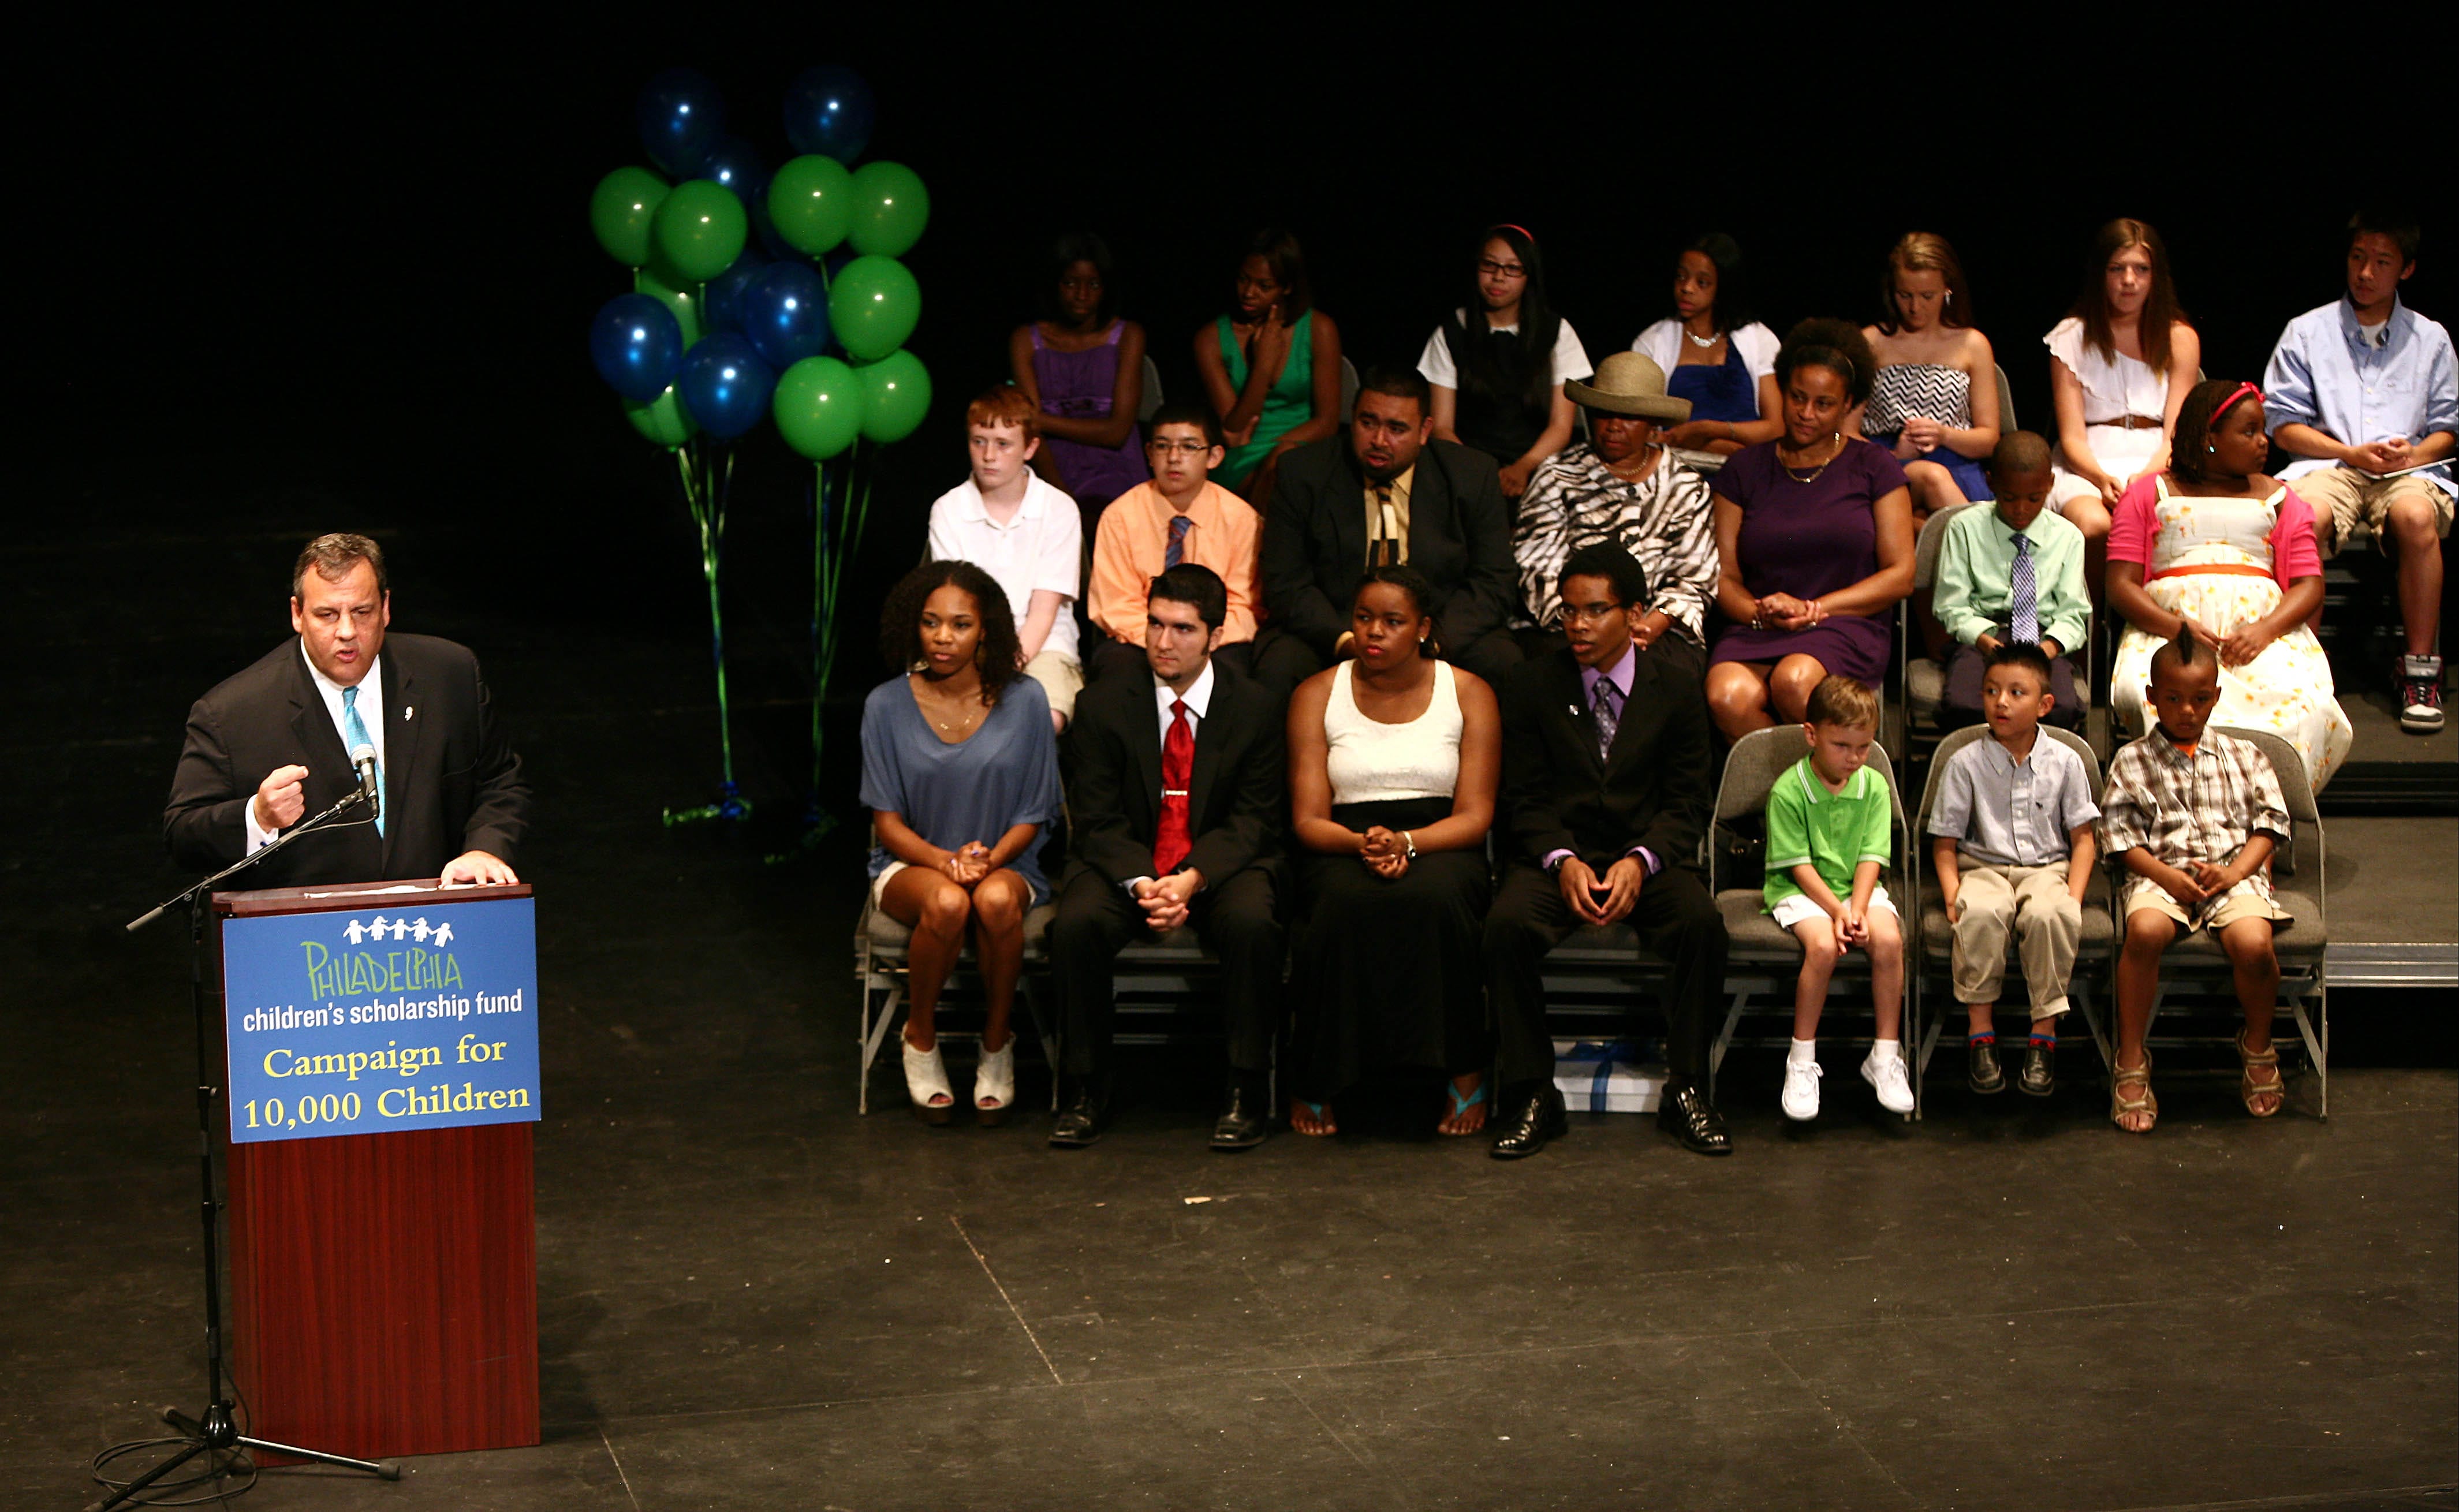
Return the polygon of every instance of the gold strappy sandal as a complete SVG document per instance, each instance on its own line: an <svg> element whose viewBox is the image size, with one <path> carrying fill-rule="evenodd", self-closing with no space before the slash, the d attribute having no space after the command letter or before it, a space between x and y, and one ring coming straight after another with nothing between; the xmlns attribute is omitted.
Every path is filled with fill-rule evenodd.
<svg viewBox="0 0 2459 1512"><path fill-rule="evenodd" d="M2279 1067L2279 1051L2276 1043L2261 1053L2249 1052L2244 1043L2244 1031L2240 1030L2235 1042L2241 1061L2240 1097L2249 1114L2259 1119L2276 1115L2286 1104L2284 1082ZM2269 1109L2257 1109L2255 1099L2267 1095L2277 1100Z"/></svg>
<svg viewBox="0 0 2459 1512"><path fill-rule="evenodd" d="M2158 1106L2150 1085L2151 1057L2147 1047L2142 1066L2133 1068L2112 1067L2111 1116L2112 1124L2125 1133L2146 1134L2151 1132L2158 1117ZM2148 1120L2140 1129L2130 1128L2120 1121L2126 1114L2148 1114ZM2129 1096L2130 1090L2139 1090L2139 1096Z"/></svg>

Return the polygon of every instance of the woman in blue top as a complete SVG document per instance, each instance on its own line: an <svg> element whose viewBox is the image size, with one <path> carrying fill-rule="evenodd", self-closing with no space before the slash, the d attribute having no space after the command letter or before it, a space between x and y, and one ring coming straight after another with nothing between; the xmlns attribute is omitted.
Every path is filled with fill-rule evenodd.
<svg viewBox="0 0 2459 1512"><path fill-rule="evenodd" d="M901 1040L909 1097L925 1123L948 1123L956 1106L935 1033L935 1004L969 931L989 1001L974 1099L978 1123L998 1124L1014 1102L1014 1039L1009 1024L1022 952L1024 915L1050 893L1036 856L1043 828L1061 809L1061 787L1047 702L1038 683L1021 675L1014 617L1002 591L988 574L968 561L938 561L915 569L893 589L882 617L882 652L895 675L868 695L863 721L861 801L872 809L877 842L870 858L872 904L914 931L909 955L910 1017Z"/></svg>
<svg viewBox="0 0 2459 1512"><path fill-rule="evenodd" d="M1729 456L1746 446L1773 440L1781 432L1780 399L1773 367L1780 345L1775 333L1754 316L1741 249L1730 235L1709 232L1679 255L1672 286L1673 315L1648 327L1635 339L1631 348L1652 358L1667 376L1666 394L1691 401L1691 418L1667 430L1663 438L1673 448L1715 457Z"/></svg>
<svg viewBox="0 0 2459 1512"><path fill-rule="evenodd" d="M1228 453L1212 479L1238 493L1261 511L1268 508L1279 459L1290 449L1333 435L1340 426L1341 358L1338 330L1328 314L1314 308L1304 257L1295 236L1282 229L1265 229L1250 240L1234 282L1232 309L1194 336L1194 357L1209 402L1221 422Z"/></svg>

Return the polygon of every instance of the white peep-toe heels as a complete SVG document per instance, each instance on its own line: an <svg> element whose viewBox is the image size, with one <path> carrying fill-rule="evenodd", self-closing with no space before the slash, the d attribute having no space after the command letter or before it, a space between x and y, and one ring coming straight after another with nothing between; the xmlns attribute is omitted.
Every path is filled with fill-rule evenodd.
<svg viewBox="0 0 2459 1512"><path fill-rule="evenodd" d="M1015 1054L1017 1039L1012 1031L1008 1042L997 1052L984 1050L978 1061L974 1083L974 1097L977 1121L983 1126L994 1126L1003 1123L1015 1100Z"/></svg>
<svg viewBox="0 0 2459 1512"><path fill-rule="evenodd" d="M956 1104L941 1053L936 1044L927 1052L916 1049L900 1034L904 1071L914 1112L926 1124L942 1126L951 1121ZM935 1097L946 1099L935 1104L932 1100Z"/></svg>

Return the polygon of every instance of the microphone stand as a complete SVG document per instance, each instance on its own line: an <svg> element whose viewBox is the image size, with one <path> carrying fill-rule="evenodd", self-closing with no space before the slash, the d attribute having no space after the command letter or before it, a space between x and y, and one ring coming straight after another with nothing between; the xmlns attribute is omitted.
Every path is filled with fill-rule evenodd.
<svg viewBox="0 0 2459 1512"><path fill-rule="evenodd" d="M225 1393L218 1253L220 1202L216 1197L214 1105L221 1092L206 1005L204 925L210 892L220 882L259 864L309 832L372 821L374 817L343 821L338 816L355 805L380 806L363 786L266 845L153 909L125 926L133 934L183 903L188 910L191 956L191 998L197 1040L197 1102L200 1134L200 1160L208 1388L206 1407L195 1418L169 1407L161 1410L159 1418L176 1430L183 1446L174 1455L87 1509L97 1512L134 1502L139 1493L194 1458L241 1448L264 1450L397 1480L401 1473L396 1461L371 1461L248 1437L240 1431L232 1402ZM231 1472L217 1465L205 1477L215 1480Z"/></svg>

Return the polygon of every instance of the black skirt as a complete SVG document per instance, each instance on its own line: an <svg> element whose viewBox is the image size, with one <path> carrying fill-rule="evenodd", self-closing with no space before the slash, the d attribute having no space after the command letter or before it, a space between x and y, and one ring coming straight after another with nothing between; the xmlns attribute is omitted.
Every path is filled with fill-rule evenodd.
<svg viewBox="0 0 2459 1512"><path fill-rule="evenodd" d="M1455 1077L1482 1070L1490 1059L1491 1043L1482 985L1482 933L1491 895L1491 876L1482 849L1420 852L1402 878L1380 878L1356 856L1313 854L1302 857L1299 879L1305 913L1296 931L1293 992L1296 1018L1294 1089L1309 1101L1329 1101L1377 1066L1397 1064L1436 1069ZM1418 799L1335 807L1333 820L1359 833L1377 824L1396 830L1422 828L1451 814L1450 799Z"/></svg>

